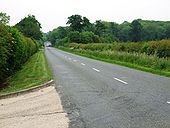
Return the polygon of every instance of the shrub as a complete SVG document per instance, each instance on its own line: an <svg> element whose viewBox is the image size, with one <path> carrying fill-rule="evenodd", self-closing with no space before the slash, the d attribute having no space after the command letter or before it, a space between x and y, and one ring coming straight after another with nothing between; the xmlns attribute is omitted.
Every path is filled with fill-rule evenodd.
<svg viewBox="0 0 170 128"><path fill-rule="evenodd" d="M29 58L32 55L38 50L38 46L36 42L31 39L24 36L16 29L11 27L0 24L0 82L2 82L6 79L5 78L11 75L16 71L21 68L22 64L26 62Z"/></svg>
<svg viewBox="0 0 170 128"><path fill-rule="evenodd" d="M163 58L170 57L170 40L164 40L160 41L156 41L141 43L117 43L115 42L110 44L106 43L97 43L81 44L77 45L76 43L72 44L72 43L67 46L77 49L90 50L95 51L93 50L103 51L107 50L116 51L121 51L131 53L144 53L148 55L156 55L158 57Z"/></svg>

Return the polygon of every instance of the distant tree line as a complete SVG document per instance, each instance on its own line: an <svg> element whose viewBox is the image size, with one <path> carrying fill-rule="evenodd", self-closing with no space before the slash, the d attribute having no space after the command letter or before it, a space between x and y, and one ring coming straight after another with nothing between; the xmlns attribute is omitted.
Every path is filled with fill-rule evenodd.
<svg viewBox="0 0 170 128"><path fill-rule="evenodd" d="M14 26L10 26L8 25L10 18L6 13L2 13L1 11L0 16L0 89L1 87L3 82L10 76L20 69L25 62L35 53L36 53L39 47L39 39L40 41L42 37L42 33L40 29L41 27L40 23L36 20L35 16L30 15L21 20L21 21Z"/></svg>
<svg viewBox="0 0 170 128"><path fill-rule="evenodd" d="M117 41L118 42L131 42L150 41L166 39L170 38L170 21L164 22L166 21L152 21L137 19L133 21L130 23L126 21L121 24L118 24L114 22L109 22L98 20L94 23L91 23L89 19L80 15L73 15L69 17L68 18L67 24L70 26L63 27L61 26L47 33L47 40L51 42L54 45L61 45L65 43L71 42L82 43L109 43Z"/></svg>

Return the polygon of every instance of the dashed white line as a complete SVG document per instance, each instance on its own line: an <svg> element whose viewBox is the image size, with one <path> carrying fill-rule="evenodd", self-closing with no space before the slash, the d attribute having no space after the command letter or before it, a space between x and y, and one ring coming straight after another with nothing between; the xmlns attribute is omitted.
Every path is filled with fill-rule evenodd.
<svg viewBox="0 0 170 128"><path fill-rule="evenodd" d="M170 101L167 101L168 104L170 104Z"/></svg>
<svg viewBox="0 0 170 128"><path fill-rule="evenodd" d="M71 60L71 58L69 58L67 59Z"/></svg>
<svg viewBox="0 0 170 128"><path fill-rule="evenodd" d="M83 64L82 62L81 65L85 66L84 62Z"/></svg>
<svg viewBox="0 0 170 128"><path fill-rule="evenodd" d="M115 77L113 77L114 79L122 83L127 84L128 84L128 83Z"/></svg>
<svg viewBox="0 0 170 128"><path fill-rule="evenodd" d="M94 70L98 72L99 72L101 71L95 68L91 68Z"/></svg>
<svg viewBox="0 0 170 128"><path fill-rule="evenodd" d="M77 60L72 60L75 62L77 62Z"/></svg>

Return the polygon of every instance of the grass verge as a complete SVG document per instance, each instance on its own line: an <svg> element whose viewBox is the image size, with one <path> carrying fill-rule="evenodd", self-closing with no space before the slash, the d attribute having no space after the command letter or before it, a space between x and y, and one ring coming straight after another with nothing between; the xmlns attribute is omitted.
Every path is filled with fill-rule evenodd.
<svg viewBox="0 0 170 128"><path fill-rule="evenodd" d="M72 49L65 47L60 47L58 48L64 51L76 54L82 56L94 59L103 61L111 63L120 65L132 68L139 70L145 71L148 72L155 74L161 75L165 76L170 77L170 71L157 69L155 68L150 68L149 65L144 66L146 65L144 65L136 64L128 62L115 60L108 57L108 58L105 56L102 57L102 55L98 55L101 53L96 53L92 51L89 52L84 50L82 51L83 50Z"/></svg>
<svg viewBox="0 0 170 128"><path fill-rule="evenodd" d="M46 82L52 79L52 74L48 66L47 61L44 54L44 50L40 50L35 54L23 65L22 69L12 76L11 77L8 82L8 86L7 86L1 90L0 91L0 95L8 93L10 93L18 91L25 89L31 88L32 87L37 86Z"/></svg>

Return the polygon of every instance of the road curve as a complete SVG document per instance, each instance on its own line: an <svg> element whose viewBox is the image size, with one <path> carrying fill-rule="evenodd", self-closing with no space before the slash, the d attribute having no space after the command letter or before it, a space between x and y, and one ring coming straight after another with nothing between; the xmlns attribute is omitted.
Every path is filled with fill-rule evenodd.
<svg viewBox="0 0 170 128"><path fill-rule="evenodd" d="M54 74L54 78L57 84L57 88L60 93L61 98L64 109L66 110L69 116L70 121L70 128L170 128L170 78L165 77L132 69L125 67L95 60L83 57L69 53L53 48L45 48L45 54L52 70Z"/></svg>

